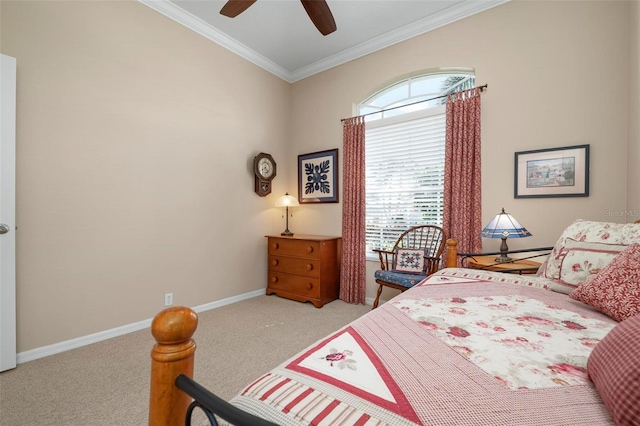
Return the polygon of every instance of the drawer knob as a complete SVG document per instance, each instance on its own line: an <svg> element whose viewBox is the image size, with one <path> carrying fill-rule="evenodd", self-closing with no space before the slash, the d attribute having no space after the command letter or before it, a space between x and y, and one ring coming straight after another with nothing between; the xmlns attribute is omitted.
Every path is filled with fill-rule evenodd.
<svg viewBox="0 0 640 426"><path fill-rule="evenodd" d="M273 243L272 246L273 249L276 250L279 248L279 244L277 243Z"/></svg>
<svg viewBox="0 0 640 426"><path fill-rule="evenodd" d="M308 264L307 266L307 270L309 271L313 270L313 264Z"/></svg>
<svg viewBox="0 0 640 426"><path fill-rule="evenodd" d="M279 260L275 259L272 260L272 265L275 266L277 266L279 264Z"/></svg>
<svg viewBox="0 0 640 426"><path fill-rule="evenodd" d="M271 281L274 283L278 282L278 278L279 277L275 276L271 278Z"/></svg>
<svg viewBox="0 0 640 426"><path fill-rule="evenodd" d="M308 254L309 253L312 253L314 250L315 249L311 246L310 245L307 249Z"/></svg>
<svg viewBox="0 0 640 426"><path fill-rule="evenodd" d="M308 283L306 287L308 289L306 290L311 290L313 288L313 284L312 283Z"/></svg>

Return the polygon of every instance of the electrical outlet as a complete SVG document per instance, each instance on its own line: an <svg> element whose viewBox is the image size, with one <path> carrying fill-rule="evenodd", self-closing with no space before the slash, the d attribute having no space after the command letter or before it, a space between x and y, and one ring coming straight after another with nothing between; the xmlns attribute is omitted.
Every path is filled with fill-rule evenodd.
<svg viewBox="0 0 640 426"><path fill-rule="evenodd" d="M171 306L173 303L173 294L171 293L166 293L164 299L164 305L167 306Z"/></svg>

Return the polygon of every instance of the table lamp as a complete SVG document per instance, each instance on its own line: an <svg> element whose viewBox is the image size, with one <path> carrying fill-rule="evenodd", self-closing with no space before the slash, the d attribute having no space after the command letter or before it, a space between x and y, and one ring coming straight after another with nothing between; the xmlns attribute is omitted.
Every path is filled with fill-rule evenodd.
<svg viewBox="0 0 640 426"><path fill-rule="evenodd" d="M295 235L288 229L288 219L289 215L288 211L289 207L294 207L299 206L298 200L294 197L288 194L288 192L283 196L278 199L276 203L276 207L286 207L286 229L280 234L283 236L291 236Z"/></svg>
<svg viewBox="0 0 640 426"><path fill-rule="evenodd" d="M500 249L501 254L494 259L498 263L512 262L514 260L507 256L508 247L506 242L507 238L520 238L532 236L532 234L528 231L516 220L502 208L502 211L492 219L488 225L487 224L480 234L481 237L486 238L502 238Z"/></svg>

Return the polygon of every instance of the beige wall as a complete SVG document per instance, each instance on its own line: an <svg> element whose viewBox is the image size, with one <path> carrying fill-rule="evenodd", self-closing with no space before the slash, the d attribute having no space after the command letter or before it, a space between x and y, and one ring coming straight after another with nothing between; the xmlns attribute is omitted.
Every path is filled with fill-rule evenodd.
<svg viewBox="0 0 640 426"><path fill-rule="evenodd" d="M563 229L576 218L621 221L626 219L608 216L608 212L624 211L626 207L628 107L628 3L607 1L563 2L514 1L293 84L292 133L295 154L343 146L340 119L352 115L351 106L361 101L386 82L416 71L440 67L474 67L478 84L489 84L482 98L483 178L483 222L487 222L504 207L532 232L533 237L510 242L510 249L553 245ZM513 156L516 151L576 145L591 144L591 172L590 197L584 198L513 199ZM341 218L337 207L320 205L299 208L297 230L308 232L319 228L326 233L337 234L341 233ZM374 297L373 271L378 267L377 262L368 262L368 297ZM484 240L485 250L498 250L499 244L494 240ZM389 292L386 297L398 294Z"/></svg>
<svg viewBox="0 0 640 426"><path fill-rule="evenodd" d="M629 20L630 24L629 63L629 137L628 180L627 211L631 213L627 218L629 222L640 220L640 117L640 1L636 0L630 0L630 7Z"/></svg>
<svg viewBox="0 0 640 426"><path fill-rule="evenodd" d="M260 151L270 152L278 162L288 153L289 84L139 3L131 1L96 2L2 1L2 53L18 58L17 185L17 341L20 352L147 319L163 308L164 293L173 292L175 304L196 306L264 288L266 264L264 235L279 230L281 218L272 206L276 197L259 198L253 191L252 158ZM283 192L288 170L281 168L274 182L276 193Z"/></svg>
<svg viewBox="0 0 640 426"><path fill-rule="evenodd" d="M2 53L18 58L18 348L20 352L149 318L162 308L163 293L174 292L174 303L195 306L264 288L266 271L264 234L280 232L284 221L273 205L278 194L297 193L297 155L343 146L340 119L353 114L352 106L397 77L436 67L474 67L478 83L490 85L483 97L483 219L485 223L504 206L535 235L509 245L513 248L553 244L560 231L576 217L611 221L607 213L639 205L630 186L638 180L626 171L626 156L638 158L638 105L626 101L628 92L638 94L638 5L625 2L543 2L515 1L290 85L139 3L131 2L18 2L0 1ZM591 196L587 198L513 200L513 155L514 151L591 143ZM296 233L341 234L341 204L305 205L296 209L288 227ZM279 163L272 197L261 198L254 195L250 160L260 151L270 152ZM486 249L496 249L496 241L485 241ZM368 298L374 295L373 282L368 282ZM369 278L377 264L368 261Z"/></svg>

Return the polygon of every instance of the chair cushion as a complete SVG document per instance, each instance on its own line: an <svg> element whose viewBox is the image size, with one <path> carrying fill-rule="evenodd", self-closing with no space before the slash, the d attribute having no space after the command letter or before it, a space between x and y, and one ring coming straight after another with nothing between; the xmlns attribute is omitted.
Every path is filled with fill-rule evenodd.
<svg viewBox="0 0 640 426"><path fill-rule="evenodd" d="M393 271L400 272L418 274L424 273L426 265L425 258L425 249L413 249L397 248L394 258Z"/></svg>
<svg viewBox="0 0 640 426"><path fill-rule="evenodd" d="M426 274L413 274L402 272L398 272L383 270L377 270L374 275L376 280L380 280L383 281L408 288L410 288L417 284L421 281L426 278Z"/></svg>
<svg viewBox="0 0 640 426"><path fill-rule="evenodd" d="M609 264L593 277L579 285L577 289L570 293L570 297L587 304L618 321L622 321L630 317L640 314L640 244L631 244L628 248L616 256Z"/></svg>
<svg viewBox="0 0 640 426"><path fill-rule="evenodd" d="M616 425L627 426L638 425L637 421L640 417L640 355L640 316L634 316L616 325L595 347L587 360L587 372L589 377L593 382L605 405L611 413Z"/></svg>

